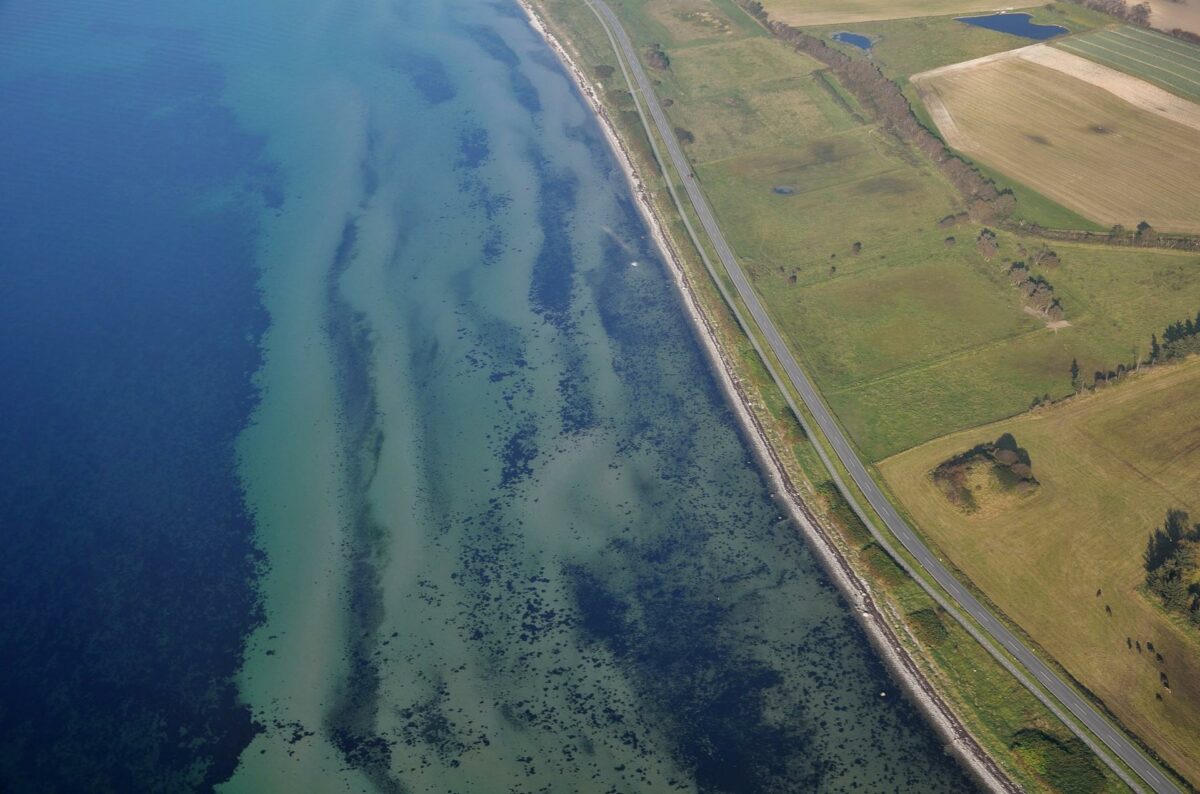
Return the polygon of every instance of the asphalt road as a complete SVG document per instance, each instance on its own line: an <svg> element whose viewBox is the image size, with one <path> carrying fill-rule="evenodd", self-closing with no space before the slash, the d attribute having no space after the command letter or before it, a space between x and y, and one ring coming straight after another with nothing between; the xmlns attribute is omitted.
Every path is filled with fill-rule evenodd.
<svg viewBox="0 0 1200 794"><path fill-rule="evenodd" d="M867 501L909 553L946 592L961 609L975 619L991 639L1008 651L1029 673L1155 792L1177 794L1180 790L1122 734L1090 704L1062 680L994 616L950 572L910 528L875 483L842 430L800 366L764 308L723 235L706 198L693 177L691 167L630 40L618 18L604 0L589 0L623 53L636 86L679 174L683 176L683 186L706 234L751 316L815 421ZM1043 703L1046 699L1025 676L1000 659ZM853 507L862 514L852 493L842 490ZM1096 749L1089 736L1080 736ZM1122 771L1114 770L1131 783Z"/></svg>

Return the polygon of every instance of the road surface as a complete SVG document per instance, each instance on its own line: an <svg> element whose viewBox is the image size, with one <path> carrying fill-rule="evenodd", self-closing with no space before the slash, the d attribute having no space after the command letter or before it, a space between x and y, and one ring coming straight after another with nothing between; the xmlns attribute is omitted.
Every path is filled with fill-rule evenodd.
<svg viewBox="0 0 1200 794"><path fill-rule="evenodd" d="M613 10L602 0L588 0L622 53L634 81L635 94L640 93L677 172L682 176L683 188L707 236L756 325L824 435L866 499L894 535L930 577L938 583L958 606L975 620L992 640L1004 648L1048 691L1150 787L1160 794L1179 794L1179 789L1095 708L1064 682L965 588L918 537L877 486L841 428L798 363L765 309L719 228L710 205L692 174L691 168L632 43ZM996 657L1041 700L1061 717L1061 712L1020 672L1000 656ZM881 541L885 542L832 468L831 471L847 499ZM1128 784L1135 785L1121 769L1113 768ZM1099 752L1090 736L1080 734L1082 739ZM978 637L968 622L963 624Z"/></svg>

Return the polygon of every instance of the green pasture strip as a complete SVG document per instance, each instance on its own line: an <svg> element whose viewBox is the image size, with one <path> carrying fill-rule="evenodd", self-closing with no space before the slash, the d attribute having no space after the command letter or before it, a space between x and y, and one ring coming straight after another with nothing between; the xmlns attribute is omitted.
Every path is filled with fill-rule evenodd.
<svg viewBox="0 0 1200 794"><path fill-rule="evenodd" d="M1132 26L1122 26L1115 30L1121 34L1148 42L1152 42L1160 48L1189 58L1200 59L1200 46L1153 31L1143 28Z"/></svg>
<svg viewBox="0 0 1200 794"><path fill-rule="evenodd" d="M1078 44L1065 43L1059 46L1064 50L1076 54L1134 76L1144 79L1172 92L1194 101L1200 100L1200 84L1138 59L1120 53L1092 41Z"/></svg>
<svg viewBox="0 0 1200 794"><path fill-rule="evenodd" d="M1172 40L1159 36L1148 38L1138 33L1126 33L1137 29L1123 28L1116 31L1105 31L1065 40L1056 44L1059 48L1152 82L1189 99L1200 101L1200 48L1190 48L1186 51L1177 51Z"/></svg>
<svg viewBox="0 0 1200 794"><path fill-rule="evenodd" d="M1178 53L1159 46L1155 41L1132 36L1119 31L1105 31L1096 35L1095 38L1110 44L1116 48L1133 52L1147 57L1163 59L1170 63L1172 69L1189 74L1200 74L1200 52L1194 53Z"/></svg>

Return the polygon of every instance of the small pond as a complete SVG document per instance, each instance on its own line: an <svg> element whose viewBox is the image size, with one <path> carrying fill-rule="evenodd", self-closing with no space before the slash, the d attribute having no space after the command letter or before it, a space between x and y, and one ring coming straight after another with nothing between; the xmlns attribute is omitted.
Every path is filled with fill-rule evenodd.
<svg viewBox="0 0 1200 794"><path fill-rule="evenodd" d="M837 41L852 45L864 50L869 50L872 46L872 41L869 37L858 34L847 32L839 32L832 35L832 38Z"/></svg>
<svg viewBox="0 0 1200 794"><path fill-rule="evenodd" d="M988 15L956 18L960 21L972 25L1034 40L1043 40L1068 33L1068 29L1062 26L1037 24L1032 22L1032 16L1028 13L1009 13L1002 12Z"/></svg>

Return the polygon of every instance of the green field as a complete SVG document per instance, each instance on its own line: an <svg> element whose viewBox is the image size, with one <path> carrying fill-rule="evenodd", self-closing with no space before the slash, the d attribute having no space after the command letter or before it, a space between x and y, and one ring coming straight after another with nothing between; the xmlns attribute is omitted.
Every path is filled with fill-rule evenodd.
<svg viewBox="0 0 1200 794"><path fill-rule="evenodd" d="M1151 82L1190 100L1200 102L1200 46L1193 45L1153 31L1131 26L1120 27L1068 38L1055 44L1059 48Z"/></svg>
<svg viewBox="0 0 1200 794"><path fill-rule="evenodd" d="M1193 781L1200 778L1200 632L1169 615L1139 590L1144 577L1141 559L1148 533L1161 524L1167 508L1178 507L1200 514L1200 368L1200 359L1160 368L1059 407L939 439L879 464L888 486L926 534L983 591L1129 726ZM982 441L994 439L1007 431L1029 452L1039 485L1027 494L1009 493L981 481L975 494L980 509L970 514L950 502L928 476L938 464ZM1156 652L1127 647L1126 637L1141 643L1152 642ZM1162 687L1159 671L1167 673L1171 689Z"/></svg>

